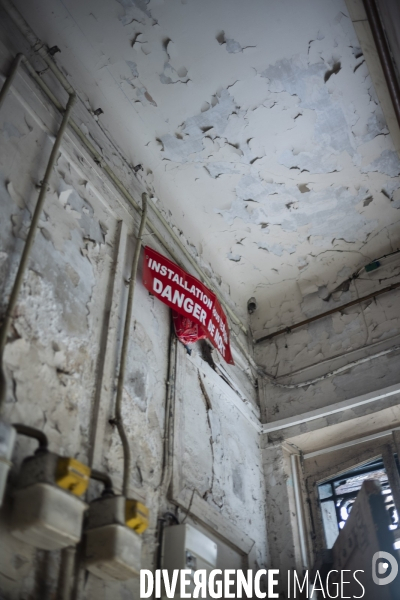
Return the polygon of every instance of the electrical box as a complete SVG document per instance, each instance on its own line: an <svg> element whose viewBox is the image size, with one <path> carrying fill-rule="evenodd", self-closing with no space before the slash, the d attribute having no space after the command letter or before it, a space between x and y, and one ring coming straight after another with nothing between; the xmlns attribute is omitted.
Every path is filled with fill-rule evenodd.
<svg viewBox="0 0 400 600"><path fill-rule="evenodd" d="M8 475L11 465L11 459L15 442L16 434L16 430L10 425L0 420L0 507L1 507L5 491Z"/></svg>
<svg viewBox="0 0 400 600"><path fill-rule="evenodd" d="M148 509L141 503L135 500L127 499L123 496L106 495L90 503L85 531L85 560L87 570L103 580L127 580L140 575L142 542L140 535L148 526Z"/></svg>
<svg viewBox="0 0 400 600"><path fill-rule="evenodd" d="M200 569L205 569L207 573L216 568L217 562L217 544L212 540L193 526L189 524L181 524L172 526L165 528L163 534L162 557L162 568L168 570L171 579L173 569L185 569L193 571ZM192 593L194 589L194 583L187 586L186 591Z"/></svg>
<svg viewBox="0 0 400 600"><path fill-rule="evenodd" d="M37 548L45 550L55 550L77 544L81 538L83 518L88 505L77 496L77 491L82 493L86 490L89 479L90 469L75 459L66 459L45 450L39 450L35 455L27 458L22 463L14 495L10 529L13 536ZM71 475L69 467L72 463L74 471Z"/></svg>
<svg viewBox="0 0 400 600"><path fill-rule="evenodd" d="M17 490L14 495L14 502L11 523L11 532L13 536L37 548L45 550L55 550L77 544L81 538L82 526L84 512L88 505L78 498L55 486L42 483L36 483L24 489Z"/></svg>

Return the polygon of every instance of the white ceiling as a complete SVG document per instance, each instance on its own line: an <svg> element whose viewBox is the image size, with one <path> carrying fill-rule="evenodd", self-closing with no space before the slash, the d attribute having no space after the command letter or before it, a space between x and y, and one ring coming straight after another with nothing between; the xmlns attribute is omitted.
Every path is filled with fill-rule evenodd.
<svg viewBox="0 0 400 600"><path fill-rule="evenodd" d="M370 259L399 246L400 163L387 130L344 0L87 0L14 0L35 31L49 46L58 45L62 52L56 56L90 109L103 109L100 120L131 163L145 166L140 176L151 186L157 198L205 261L209 262L242 312L250 296L256 296L259 305L252 324L257 333L280 322L284 310L294 313L307 294L328 292Z"/></svg>

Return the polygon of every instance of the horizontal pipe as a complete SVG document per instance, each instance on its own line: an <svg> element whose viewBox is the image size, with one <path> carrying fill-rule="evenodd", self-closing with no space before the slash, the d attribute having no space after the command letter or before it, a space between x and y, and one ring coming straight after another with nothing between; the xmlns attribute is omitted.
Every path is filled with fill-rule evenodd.
<svg viewBox="0 0 400 600"><path fill-rule="evenodd" d="M347 357L356 353L364 350L368 350L377 346L381 346L386 343L392 340L399 338L400 332L388 338L385 338L367 345L365 345L337 354L331 356L327 358L307 365L299 368L295 370L286 372L279 375L274 378L276 381L280 381L282 379L292 378L294 376L316 367L319 367L324 364L329 363L341 358ZM356 359L355 361L351 361L351 365L358 360ZM372 355L372 359L373 357L376 355Z"/></svg>
<svg viewBox="0 0 400 600"><path fill-rule="evenodd" d="M364 5L367 17L375 43L378 54L386 81L399 127L400 125L400 87L391 53L379 13L376 4L375 0L364 0Z"/></svg>
<svg viewBox="0 0 400 600"><path fill-rule="evenodd" d="M372 355L369 355L346 364L322 375L300 383L290 384L283 383L276 381L276 379L264 371L262 367L258 367L260 376L264 377L268 382L274 386L286 389L298 389L312 385L318 382L334 376L365 363L400 350L400 345L396 345L392 347L381 351Z"/></svg>
<svg viewBox="0 0 400 600"><path fill-rule="evenodd" d="M345 304L310 318L306 319L295 324L279 330L255 340L256 344L269 340L285 333L289 333L294 329L301 327L335 313L340 312L348 308L391 291L400 288L400 282L398 282L389 286L360 298L354 300Z"/></svg>
<svg viewBox="0 0 400 600"><path fill-rule="evenodd" d="M42 450L48 450L48 440L46 435L42 431L32 427L22 424L17 423L13 425L14 429L16 430L18 434L26 436L37 440L39 444L39 448Z"/></svg>

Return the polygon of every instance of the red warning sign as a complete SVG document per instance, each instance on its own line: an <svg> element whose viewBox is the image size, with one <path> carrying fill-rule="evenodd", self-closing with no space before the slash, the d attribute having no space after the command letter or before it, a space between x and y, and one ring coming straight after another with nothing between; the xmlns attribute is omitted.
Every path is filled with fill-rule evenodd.
<svg viewBox="0 0 400 600"><path fill-rule="evenodd" d="M215 294L205 286L197 279L186 272L173 262L149 247L145 247L144 254L143 283L148 291L180 315L186 318L185 326L193 329L195 325L199 333L197 339L208 337L213 345L220 353L228 364L234 364L230 348L229 330L227 318ZM182 328L182 321L178 324Z"/></svg>

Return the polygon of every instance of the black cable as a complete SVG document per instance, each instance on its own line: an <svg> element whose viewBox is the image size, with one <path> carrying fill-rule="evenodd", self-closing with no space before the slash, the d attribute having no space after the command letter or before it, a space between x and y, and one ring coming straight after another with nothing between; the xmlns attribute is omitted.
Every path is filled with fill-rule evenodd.
<svg viewBox="0 0 400 600"><path fill-rule="evenodd" d="M109 475L103 472L98 471L98 470L93 469L91 470L90 479L92 479L101 482L104 486L104 492L114 493L113 488L113 484L111 479Z"/></svg>
<svg viewBox="0 0 400 600"><path fill-rule="evenodd" d="M26 436L37 440L39 444L39 450L48 450L48 440L46 435L41 431L35 428L22 424L17 423L13 425L14 429L16 430L18 434Z"/></svg>
<svg viewBox="0 0 400 600"><path fill-rule="evenodd" d="M168 517L172 519L179 525L180 523L177 516L173 513L169 511L168 511L163 514L164 519L166 517Z"/></svg>

